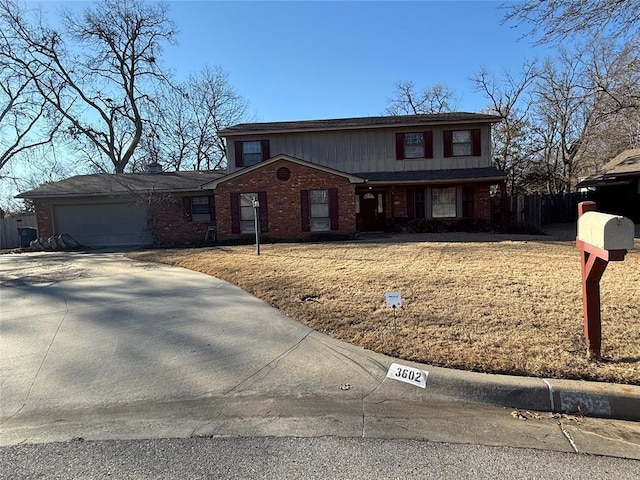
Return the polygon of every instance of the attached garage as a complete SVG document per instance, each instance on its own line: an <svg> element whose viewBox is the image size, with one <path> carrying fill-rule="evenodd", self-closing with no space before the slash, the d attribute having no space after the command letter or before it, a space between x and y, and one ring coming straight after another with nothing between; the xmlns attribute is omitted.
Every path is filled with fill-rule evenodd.
<svg viewBox="0 0 640 480"><path fill-rule="evenodd" d="M52 205L54 234L69 234L82 245L91 247L100 246L108 246L151 245L153 240L148 228L148 216L146 204L137 203L105 203L97 204Z"/></svg>
<svg viewBox="0 0 640 480"><path fill-rule="evenodd" d="M47 239L54 235L68 234L84 247L107 247L194 244L208 241L216 229L215 209L211 190L201 187L225 175L224 171L162 172L155 171L143 173L78 175L56 182L46 184L17 196L32 200L36 212L39 237Z"/></svg>

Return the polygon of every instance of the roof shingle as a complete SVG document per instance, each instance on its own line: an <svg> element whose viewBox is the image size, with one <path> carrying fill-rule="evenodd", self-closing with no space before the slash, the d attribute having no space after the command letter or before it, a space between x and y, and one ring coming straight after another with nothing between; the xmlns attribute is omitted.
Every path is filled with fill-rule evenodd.
<svg viewBox="0 0 640 480"><path fill-rule="evenodd" d="M413 126L421 126L433 124L474 123L482 123L487 122L494 123L500 121L500 117L493 115L463 112L416 115L364 117L334 119L254 123L248 123L240 124L226 128L219 132L221 136L231 136L247 134L282 133L289 132L335 130Z"/></svg>

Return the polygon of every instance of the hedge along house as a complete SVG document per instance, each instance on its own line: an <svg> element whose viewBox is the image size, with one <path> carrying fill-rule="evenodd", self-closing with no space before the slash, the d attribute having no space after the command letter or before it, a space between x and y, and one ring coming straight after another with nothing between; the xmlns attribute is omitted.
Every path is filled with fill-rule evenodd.
<svg viewBox="0 0 640 480"><path fill-rule="evenodd" d="M256 175L256 166L276 158L293 160L306 169L329 169L330 174L322 184L309 187L310 191L319 190L331 191L339 187L332 182L349 177L354 189L352 199L355 225L346 227L352 221L345 198L339 197L344 212L338 212L340 229L360 231L386 230L415 219L453 221L465 219L477 222L491 221L490 188L495 185L503 189L506 176L493 165L491 154L491 125L501 120L498 116L469 113L446 113L426 115L373 117L326 120L241 124L222 130L219 134L227 139L228 169L232 180L241 179L243 171ZM242 229L228 228L219 217L218 231L223 237L242 234ZM221 196L217 189L228 180L221 179L209 185L216 189L217 209L228 192ZM256 187L237 184L233 184L237 192L254 193ZM291 210L307 212L305 200L301 198L300 203L292 203ZM307 222L302 219L299 230L287 230L288 234L304 234ZM279 184L263 184L263 195ZM234 204L229 204L230 211L235 211ZM247 207L245 198L240 210Z"/></svg>
<svg viewBox="0 0 640 480"><path fill-rule="evenodd" d="M196 243L204 241L207 234L215 224L215 201L211 191L204 191L200 188L203 184L224 176L224 171L203 172L170 172L79 175L57 182L46 184L30 191L22 193L18 197L32 200L36 211L39 236L47 237L56 234L69 234L82 245L92 247Z"/></svg>

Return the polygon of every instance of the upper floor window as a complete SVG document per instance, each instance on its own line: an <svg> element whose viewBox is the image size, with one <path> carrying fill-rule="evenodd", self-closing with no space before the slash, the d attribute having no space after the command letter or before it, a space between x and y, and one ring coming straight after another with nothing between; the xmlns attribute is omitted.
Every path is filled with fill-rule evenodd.
<svg viewBox="0 0 640 480"><path fill-rule="evenodd" d="M269 140L253 140L249 141L234 141L235 159L236 167L244 167L254 165L266 160L270 157L269 148Z"/></svg>
<svg viewBox="0 0 640 480"><path fill-rule="evenodd" d="M467 130L443 130L444 156L446 157L469 156L481 156L480 129L469 129Z"/></svg>
<svg viewBox="0 0 640 480"><path fill-rule="evenodd" d="M396 133L396 159L400 160L404 159L423 158L433 158L432 135L432 131L426 131L424 132L416 132Z"/></svg>

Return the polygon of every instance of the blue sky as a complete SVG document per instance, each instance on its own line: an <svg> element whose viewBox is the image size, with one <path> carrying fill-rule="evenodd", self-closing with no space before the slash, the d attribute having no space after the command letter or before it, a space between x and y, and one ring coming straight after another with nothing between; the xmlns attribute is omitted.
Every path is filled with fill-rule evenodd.
<svg viewBox="0 0 640 480"><path fill-rule="evenodd" d="M456 93L458 111L479 111L488 103L474 88L470 79L483 65L498 75L505 71L517 72L525 59L548 54L542 48L533 46L531 38L522 38L526 29L500 24L504 12L498 8L503 2L483 1L204 1L176 0L169 2L172 17L179 27L178 45L165 50L164 62L182 76L208 65L219 65L229 73L230 82L249 102L256 121L277 121L381 115L388 98L393 95L396 82L410 79L420 88L440 83L447 85Z"/></svg>
<svg viewBox="0 0 640 480"><path fill-rule="evenodd" d="M255 121L275 121L383 115L388 97L392 97L397 81L413 81L418 89L442 83L455 92L457 111L479 111L487 105L487 100L475 90L470 78L483 66L498 75L506 71L516 74L525 60L548 55L549 50L534 46L531 37L523 38L527 28L500 24L505 12L499 8L505 1L355 0L349 1L313 0L168 0L171 17L180 30L176 46L166 46L163 58L165 66L174 70L180 79L207 66L219 65L228 73L230 82L250 104L250 111ZM59 4L80 10L90 4L84 1L44 1L39 2L54 13Z"/></svg>

